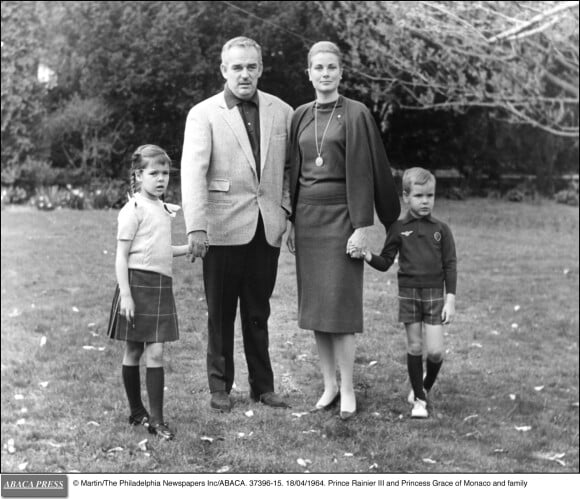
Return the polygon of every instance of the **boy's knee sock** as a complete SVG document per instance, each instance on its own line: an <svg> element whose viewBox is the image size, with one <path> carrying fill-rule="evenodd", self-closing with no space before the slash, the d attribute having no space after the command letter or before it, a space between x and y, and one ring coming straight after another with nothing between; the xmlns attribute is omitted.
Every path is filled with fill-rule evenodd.
<svg viewBox="0 0 580 499"><path fill-rule="evenodd" d="M422 400L426 400L425 394L423 388L423 364L422 355L412 355L408 353L407 358L407 364L410 381L414 392L415 398L418 398Z"/></svg>
<svg viewBox="0 0 580 499"><path fill-rule="evenodd" d="M147 368L146 375L146 383L150 406L150 411L151 423L163 423L163 406L164 384L164 367L158 367L156 368Z"/></svg>
<svg viewBox="0 0 580 499"><path fill-rule="evenodd" d="M141 397L140 374L140 369L139 365L133 366L122 365L122 376L123 382L129 403L132 416L140 416L147 412L143 405Z"/></svg>
<svg viewBox="0 0 580 499"><path fill-rule="evenodd" d="M435 362L427 358L426 366L427 365L426 375L425 379L423 383L424 388L429 391L432 387L436 379L443 362L442 360Z"/></svg>

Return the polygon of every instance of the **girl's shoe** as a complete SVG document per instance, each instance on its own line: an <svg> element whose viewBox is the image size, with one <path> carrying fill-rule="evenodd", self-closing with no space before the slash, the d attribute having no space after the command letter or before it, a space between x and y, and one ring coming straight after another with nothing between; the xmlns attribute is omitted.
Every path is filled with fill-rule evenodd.
<svg viewBox="0 0 580 499"><path fill-rule="evenodd" d="M175 434L171 431L166 423L157 423L153 424L150 424L148 428L149 433L157 435L157 436L166 440L172 440L175 438Z"/></svg>
<svg viewBox="0 0 580 499"><path fill-rule="evenodd" d="M144 413L136 416L132 415L129 416L129 424L132 426L137 426L141 425L145 427L149 427L150 423L149 422L149 414L146 412Z"/></svg>
<svg viewBox="0 0 580 499"><path fill-rule="evenodd" d="M419 418L423 419L428 417L427 405L426 401L419 399L415 399L413 407L411 413L411 417L414 418Z"/></svg>

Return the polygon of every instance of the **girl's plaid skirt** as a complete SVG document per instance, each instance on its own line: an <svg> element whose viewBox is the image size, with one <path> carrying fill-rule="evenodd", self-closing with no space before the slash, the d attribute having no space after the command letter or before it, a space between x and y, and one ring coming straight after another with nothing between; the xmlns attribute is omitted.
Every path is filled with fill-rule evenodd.
<svg viewBox="0 0 580 499"><path fill-rule="evenodd" d="M135 316L132 324L120 312L120 291L117 284L111 310L107 334L111 338L124 341L145 342L165 342L174 341L179 338L178 319L172 289L172 278L158 273L133 269L129 269L129 282L133 299L135 304Z"/></svg>

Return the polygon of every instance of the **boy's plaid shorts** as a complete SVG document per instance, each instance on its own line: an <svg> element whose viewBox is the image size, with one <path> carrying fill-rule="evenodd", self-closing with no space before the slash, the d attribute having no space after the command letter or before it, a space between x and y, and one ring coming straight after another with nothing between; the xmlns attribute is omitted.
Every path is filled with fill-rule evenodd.
<svg viewBox="0 0 580 499"><path fill-rule="evenodd" d="M436 325L442 324L442 320L441 316L444 304L444 290L440 288L399 288L399 322L406 323L414 323L423 322L427 324Z"/></svg>

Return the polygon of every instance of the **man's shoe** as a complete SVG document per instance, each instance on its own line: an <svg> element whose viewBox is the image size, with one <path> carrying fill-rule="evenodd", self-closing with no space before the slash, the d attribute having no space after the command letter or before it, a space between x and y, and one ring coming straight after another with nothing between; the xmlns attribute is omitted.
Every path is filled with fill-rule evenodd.
<svg viewBox="0 0 580 499"><path fill-rule="evenodd" d="M232 408L232 403L230 398L228 394L224 391L217 392L212 392L211 397L210 405L212 409L223 412L230 412Z"/></svg>
<svg viewBox="0 0 580 499"><path fill-rule="evenodd" d="M260 402L267 406L279 408L289 408L290 406L285 402L282 399L279 395L274 392L268 392L262 394L258 397L251 391L251 398L256 402Z"/></svg>

